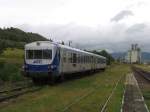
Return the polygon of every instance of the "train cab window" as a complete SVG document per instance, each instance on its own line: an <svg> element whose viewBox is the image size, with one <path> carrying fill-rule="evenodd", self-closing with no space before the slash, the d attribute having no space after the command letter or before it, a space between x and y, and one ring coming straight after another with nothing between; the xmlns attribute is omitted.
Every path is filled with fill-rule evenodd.
<svg viewBox="0 0 150 112"><path fill-rule="evenodd" d="M52 57L52 50L43 50L43 55L42 59L51 59Z"/></svg>
<svg viewBox="0 0 150 112"><path fill-rule="evenodd" d="M26 53L26 58L29 59L51 59L52 57L52 50L27 50Z"/></svg>
<svg viewBox="0 0 150 112"><path fill-rule="evenodd" d="M34 50L34 59L42 59L42 50Z"/></svg>
<svg viewBox="0 0 150 112"><path fill-rule="evenodd" d="M26 50L26 59L33 59L34 54L33 56L33 50Z"/></svg>

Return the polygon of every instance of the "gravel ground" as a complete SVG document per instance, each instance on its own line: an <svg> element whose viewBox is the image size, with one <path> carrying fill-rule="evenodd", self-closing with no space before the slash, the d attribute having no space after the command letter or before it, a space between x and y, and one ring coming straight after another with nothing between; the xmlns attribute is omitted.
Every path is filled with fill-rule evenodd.
<svg viewBox="0 0 150 112"><path fill-rule="evenodd" d="M134 75L132 74L128 74L126 77L126 87L124 97L123 110L122 108L123 112L148 112L148 111L145 104L144 99L141 93L141 90L140 90L136 79Z"/></svg>

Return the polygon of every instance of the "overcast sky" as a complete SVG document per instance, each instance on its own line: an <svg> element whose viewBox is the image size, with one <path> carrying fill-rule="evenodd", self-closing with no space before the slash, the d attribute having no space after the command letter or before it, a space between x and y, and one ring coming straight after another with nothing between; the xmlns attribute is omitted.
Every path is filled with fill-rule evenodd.
<svg viewBox="0 0 150 112"><path fill-rule="evenodd" d="M56 41L64 40L67 44L69 40L73 40L73 45L79 48L85 49L106 49L111 52L127 51L131 43L138 43L143 51L147 51L150 52L150 13L149 15L150 7L150 0L0 0L0 27L16 27L20 28L25 31L39 33L47 38L51 38Z"/></svg>

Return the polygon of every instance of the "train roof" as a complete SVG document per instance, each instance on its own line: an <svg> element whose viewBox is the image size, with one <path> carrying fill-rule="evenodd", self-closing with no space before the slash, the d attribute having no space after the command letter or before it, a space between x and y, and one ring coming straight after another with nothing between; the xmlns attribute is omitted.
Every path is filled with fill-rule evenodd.
<svg viewBox="0 0 150 112"><path fill-rule="evenodd" d="M31 48L36 49L37 47L44 48L50 48L52 45L50 41L34 41L36 42L29 43L25 45L25 50L27 48Z"/></svg>
<svg viewBox="0 0 150 112"><path fill-rule="evenodd" d="M100 57L106 59L105 57L92 53L82 50L68 46L60 44L57 45L60 46L62 48L73 50L78 52L85 53L91 55L96 55L94 56Z"/></svg>
<svg viewBox="0 0 150 112"><path fill-rule="evenodd" d="M36 50L37 45L40 44L40 47L45 48L51 48L52 45L57 46L61 48L72 50L79 52L84 53L91 55L92 55L103 58L104 59L106 59L106 57L102 56L92 53L82 50L75 48L65 45L63 45L59 43L48 41L36 41L25 45L25 48L35 48Z"/></svg>

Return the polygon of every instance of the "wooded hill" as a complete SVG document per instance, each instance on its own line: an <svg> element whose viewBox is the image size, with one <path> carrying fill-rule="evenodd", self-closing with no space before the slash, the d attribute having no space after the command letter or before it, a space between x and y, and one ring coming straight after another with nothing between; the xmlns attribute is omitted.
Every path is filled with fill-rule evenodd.
<svg viewBox="0 0 150 112"><path fill-rule="evenodd" d="M106 50L98 51L95 50L91 52L93 52L93 53L103 56L107 58L107 62L106 60L108 66L109 65L113 62L114 62L114 58L110 55L112 54L109 54Z"/></svg>
<svg viewBox="0 0 150 112"><path fill-rule="evenodd" d="M29 43L35 41L42 41L47 40L46 38L38 34L29 32L25 32L17 28L10 27L12 28L1 29L0 27L0 52L6 48L10 47L11 48L23 48L26 43Z"/></svg>

